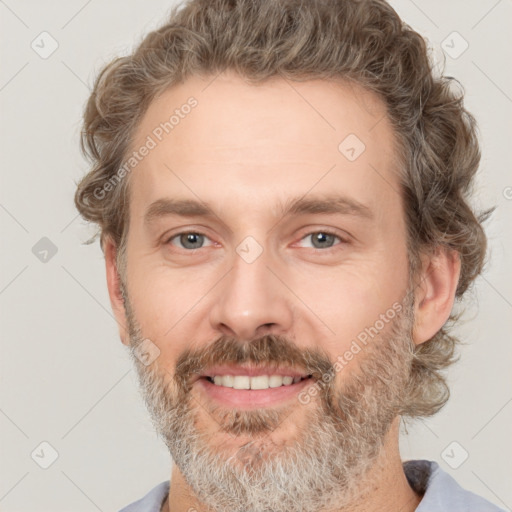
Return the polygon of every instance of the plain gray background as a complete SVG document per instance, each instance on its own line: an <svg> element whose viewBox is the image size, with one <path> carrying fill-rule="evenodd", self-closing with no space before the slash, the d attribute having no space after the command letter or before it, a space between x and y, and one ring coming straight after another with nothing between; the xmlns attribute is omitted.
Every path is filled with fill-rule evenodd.
<svg viewBox="0 0 512 512"><path fill-rule="evenodd" d="M95 76L111 57L128 54L147 32L160 24L172 5L171 0L105 1L98 0L0 1L1 66L0 79L2 182L0 192L0 217L2 236L0 287L1 342L0 371L0 511L57 512L115 511L140 497L158 483L170 477L171 460L164 445L156 437L138 392L135 375L111 314L100 243L81 245L94 231L79 219L73 204L75 181L88 170L78 148L81 113ZM512 194L511 151L512 89L511 85L512 39L511 34L512 4L510 0L431 0L395 0L391 3L406 22L426 36L439 62L446 49L446 74L458 77L466 91L466 105L479 121L483 155L475 202L479 207L498 205L488 228L492 259L469 299L466 321L457 331L469 345L462 347L462 360L449 371L452 399L435 418L415 422L401 441L403 459L424 458L435 460L461 484L509 511L512 506L512 416L511 355L512 280L510 270ZM59 47L45 59L39 54L50 50L53 39ZM59 456L46 470L39 466L52 463L52 454Z"/></svg>

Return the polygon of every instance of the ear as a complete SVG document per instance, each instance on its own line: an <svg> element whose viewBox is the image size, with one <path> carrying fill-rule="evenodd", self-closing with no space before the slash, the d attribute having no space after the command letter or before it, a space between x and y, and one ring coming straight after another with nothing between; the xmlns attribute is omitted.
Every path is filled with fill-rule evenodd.
<svg viewBox="0 0 512 512"><path fill-rule="evenodd" d="M455 295L460 273L461 262L459 253L445 247L440 247L432 254L422 256L422 268L415 291L415 320L413 332L413 341L418 345L432 338L443 326L449 318L455 299Z"/></svg>
<svg viewBox="0 0 512 512"><path fill-rule="evenodd" d="M123 344L129 346L129 333L127 326L126 314L123 297L121 291L121 279L118 272L116 260L117 248L111 237L107 236L104 243L104 250L106 269L106 274L108 291L113 312L118 325L121 340Z"/></svg>

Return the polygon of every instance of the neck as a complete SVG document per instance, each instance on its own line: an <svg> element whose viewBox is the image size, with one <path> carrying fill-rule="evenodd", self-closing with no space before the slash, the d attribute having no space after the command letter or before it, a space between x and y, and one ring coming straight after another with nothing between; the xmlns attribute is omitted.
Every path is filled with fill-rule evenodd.
<svg viewBox="0 0 512 512"><path fill-rule="evenodd" d="M414 512L421 501L421 496L415 493L408 483L403 469L399 451L399 435L400 417L396 417L385 439L385 443L377 461L365 477L364 484L361 485L361 498L354 507L341 509L333 511L317 511L320 512L389 512L393 511L408 512ZM188 512L192 510L199 512L211 512L211 510L197 499L178 468L174 464L172 472L169 495L163 505L161 512Z"/></svg>

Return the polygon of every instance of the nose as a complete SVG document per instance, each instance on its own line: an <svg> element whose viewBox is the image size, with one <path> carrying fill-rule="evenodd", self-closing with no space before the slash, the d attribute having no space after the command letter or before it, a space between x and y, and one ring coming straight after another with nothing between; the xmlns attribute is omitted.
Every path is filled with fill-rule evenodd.
<svg viewBox="0 0 512 512"><path fill-rule="evenodd" d="M210 317L210 323L215 330L225 335L246 341L268 334L284 335L292 328L293 312L290 301L291 295L281 280L276 276L277 272L269 263L264 252L256 260L251 263L246 262L241 256L235 255L232 268L216 287Z"/></svg>

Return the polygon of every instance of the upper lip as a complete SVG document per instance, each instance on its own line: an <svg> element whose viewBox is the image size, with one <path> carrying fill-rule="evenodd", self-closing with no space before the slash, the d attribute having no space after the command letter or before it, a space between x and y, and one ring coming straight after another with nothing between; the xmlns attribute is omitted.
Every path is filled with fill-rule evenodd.
<svg viewBox="0 0 512 512"><path fill-rule="evenodd" d="M213 377L219 375L244 376L248 376L275 375L296 377L298 376L302 378L308 377L309 374L304 371L298 369L272 366L224 365L217 366L211 367L201 372L198 378L205 377Z"/></svg>

